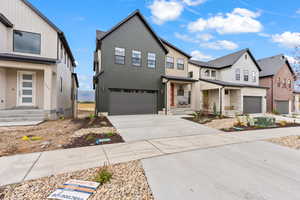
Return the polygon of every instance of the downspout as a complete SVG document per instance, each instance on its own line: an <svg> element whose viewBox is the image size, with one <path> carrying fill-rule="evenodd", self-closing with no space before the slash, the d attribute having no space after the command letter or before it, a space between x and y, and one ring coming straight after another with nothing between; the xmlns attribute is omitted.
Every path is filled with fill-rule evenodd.
<svg viewBox="0 0 300 200"><path fill-rule="evenodd" d="M271 112L273 112L274 108L274 76L272 76L272 80L271 78L272 82L271 96L271 97L272 103L271 101L271 105L272 109ZM267 102L267 99L266 100Z"/></svg>

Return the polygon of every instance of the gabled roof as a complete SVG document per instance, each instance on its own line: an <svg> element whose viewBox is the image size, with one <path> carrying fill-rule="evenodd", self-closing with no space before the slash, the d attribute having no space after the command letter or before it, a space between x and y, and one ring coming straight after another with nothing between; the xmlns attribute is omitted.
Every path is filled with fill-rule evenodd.
<svg viewBox="0 0 300 200"><path fill-rule="evenodd" d="M272 76L276 74L280 68L285 65L286 63L289 68L292 74L295 75L295 73L290 64L283 54L279 54L279 55L274 56L261 59L257 61L258 63L262 69L262 70L260 73L260 77Z"/></svg>
<svg viewBox="0 0 300 200"><path fill-rule="evenodd" d="M190 59L191 57L192 56L186 53L185 52L174 45L167 41L162 38L159 39L166 45L174 49L184 55Z"/></svg>
<svg viewBox="0 0 300 200"><path fill-rule="evenodd" d="M76 66L75 59L70 48L66 38L63 32L53 23L44 15L34 6L27 0L20 0L23 2L29 7L49 25L57 32L59 37L61 40L64 47L69 55L71 59L73 67L74 66Z"/></svg>
<svg viewBox="0 0 300 200"><path fill-rule="evenodd" d="M0 22L4 24L6 27L11 28L13 27L13 25L1 12L0 14Z"/></svg>
<svg viewBox="0 0 300 200"><path fill-rule="evenodd" d="M97 40L100 41L101 41L109 35L116 30L121 26L131 19L136 16L138 16L148 29L153 36L157 41L159 44L164 50L167 55L168 51L166 47L164 45L160 39L151 27L147 22L146 20L140 12L139 10L136 10L127 17L120 22L109 30L110 31L105 32L101 31L96 31L97 35ZM97 47L98 49L98 46Z"/></svg>
<svg viewBox="0 0 300 200"><path fill-rule="evenodd" d="M254 85L250 85L246 84L235 83L223 81L218 80L204 79L200 79L198 80L202 81L218 85L222 86L233 87L248 87L255 88L270 89L267 87L265 87L257 85L258 86Z"/></svg>
<svg viewBox="0 0 300 200"><path fill-rule="evenodd" d="M240 58L242 56L247 52L250 56L254 62L259 71L261 71L261 69L254 57L248 48L246 49L244 49L221 57L207 62L192 60L188 61L192 64L194 64L200 67L206 67L214 69L221 69L225 68L230 67L236 63Z"/></svg>

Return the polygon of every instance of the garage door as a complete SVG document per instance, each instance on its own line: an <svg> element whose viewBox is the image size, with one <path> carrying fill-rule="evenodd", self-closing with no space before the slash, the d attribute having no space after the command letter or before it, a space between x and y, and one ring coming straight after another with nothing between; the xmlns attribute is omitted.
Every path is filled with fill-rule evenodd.
<svg viewBox="0 0 300 200"><path fill-rule="evenodd" d="M114 115L120 115L141 114L156 114L157 112L157 92L155 91L143 91L136 90L127 92L121 91L110 91L109 102L109 114Z"/></svg>
<svg viewBox="0 0 300 200"><path fill-rule="evenodd" d="M276 101L276 111L280 113L281 114L288 114L289 112L289 101Z"/></svg>
<svg viewBox="0 0 300 200"><path fill-rule="evenodd" d="M243 97L244 101L243 99L244 103L243 101L244 112L245 114L256 113L261 113L262 111L262 97L256 96L245 96Z"/></svg>

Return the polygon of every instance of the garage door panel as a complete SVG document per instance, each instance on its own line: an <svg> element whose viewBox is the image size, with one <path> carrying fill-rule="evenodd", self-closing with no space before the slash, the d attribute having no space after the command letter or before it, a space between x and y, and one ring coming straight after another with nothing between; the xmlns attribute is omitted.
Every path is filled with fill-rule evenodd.
<svg viewBox="0 0 300 200"><path fill-rule="evenodd" d="M110 92L109 112L111 115L136 114L152 114L156 113L157 104L156 102L157 97L156 93L136 93L116 92L112 92L114 91Z"/></svg>
<svg viewBox="0 0 300 200"><path fill-rule="evenodd" d="M289 112L289 101L281 101L277 100L276 103L276 111L280 113L281 114L288 114Z"/></svg>
<svg viewBox="0 0 300 200"><path fill-rule="evenodd" d="M244 112L245 114L258 113L262 113L262 97L258 96L244 96L243 98L243 102Z"/></svg>

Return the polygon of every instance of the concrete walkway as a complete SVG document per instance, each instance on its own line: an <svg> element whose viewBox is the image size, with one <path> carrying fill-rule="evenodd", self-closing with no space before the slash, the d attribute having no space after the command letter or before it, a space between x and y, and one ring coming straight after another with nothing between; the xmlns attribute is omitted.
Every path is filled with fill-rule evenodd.
<svg viewBox="0 0 300 200"><path fill-rule="evenodd" d="M219 130L215 129L196 123L181 118L185 116L180 115L176 115L172 116L168 115L127 115L125 116L110 116L108 117L111 122L118 130L126 142L162 138L182 136L197 135L210 135L214 134L223 133Z"/></svg>
<svg viewBox="0 0 300 200"><path fill-rule="evenodd" d="M25 180L29 180L61 173L68 172L101 166L105 163L113 164L118 163L166 155L169 154L193 150L210 148L214 147L260 140L291 135L300 135L299 128L285 128L283 129L270 129L237 133L238 134L225 133L213 135L197 135L177 137L154 139L144 140L125 143L97 146L60 150L46 152L26 154L4 157L0 157L0 186L3 185L21 182Z"/></svg>

